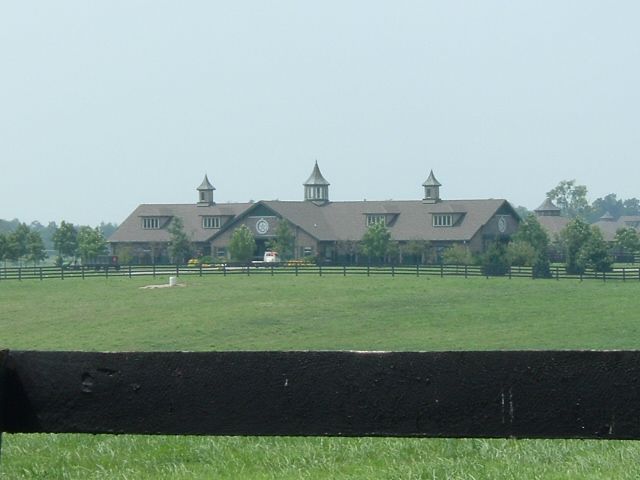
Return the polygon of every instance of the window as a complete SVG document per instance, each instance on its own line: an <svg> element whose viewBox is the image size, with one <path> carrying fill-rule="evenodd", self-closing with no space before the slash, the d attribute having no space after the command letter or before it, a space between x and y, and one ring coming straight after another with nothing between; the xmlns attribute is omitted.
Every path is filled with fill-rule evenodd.
<svg viewBox="0 0 640 480"><path fill-rule="evenodd" d="M376 224L380 224L384 225L386 224L386 220L385 215L381 214L368 214L367 217L367 225L368 227Z"/></svg>
<svg viewBox="0 0 640 480"><path fill-rule="evenodd" d="M433 217L433 226L436 227L447 227L452 226L453 222L452 215L450 214L434 214Z"/></svg>
<svg viewBox="0 0 640 480"><path fill-rule="evenodd" d="M145 229L159 229L160 227L160 218L158 217L143 217L142 222L142 228Z"/></svg>
<svg viewBox="0 0 640 480"><path fill-rule="evenodd" d="M220 217L214 216L210 217L203 217L202 220L202 224L203 228L208 229L216 229L220 228Z"/></svg>
<svg viewBox="0 0 640 480"><path fill-rule="evenodd" d="M203 202L205 201L205 193L204 191L200 191L200 201Z"/></svg>
<svg viewBox="0 0 640 480"><path fill-rule="evenodd" d="M313 248L311 247L303 247L303 252L302 252L304 257L312 256L313 254Z"/></svg>
<svg viewBox="0 0 640 480"><path fill-rule="evenodd" d="M216 252L216 256L219 258L226 258L227 254L226 253L226 248L224 247L217 247Z"/></svg>

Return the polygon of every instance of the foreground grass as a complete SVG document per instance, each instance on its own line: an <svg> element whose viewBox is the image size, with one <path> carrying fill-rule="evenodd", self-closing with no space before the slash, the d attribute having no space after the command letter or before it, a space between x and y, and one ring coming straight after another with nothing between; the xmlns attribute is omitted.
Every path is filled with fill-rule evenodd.
<svg viewBox="0 0 640 480"><path fill-rule="evenodd" d="M332 479L336 478L361 479L379 478L394 479L636 479L640 473L640 450L635 442L610 441L606 442L554 440L411 439L272 438L162 437L40 435L10 435L3 450L3 471L8 479L226 479Z"/></svg>
<svg viewBox="0 0 640 480"><path fill-rule="evenodd" d="M141 290L151 279L103 279L0 283L0 327L4 347L15 349L145 350L371 349L384 350L515 349L637 349L640 345L640 312L637 307L639 283L616 283L482 279L358 277L239 277L223 278L183 278L186 288ZM67 435L4 435L0 473L3 478L83 479L300 478L424 478L428 479L531 478L637 478L640 474L640 445L636 442L551 440L406 439L158 437Z"/></svg>

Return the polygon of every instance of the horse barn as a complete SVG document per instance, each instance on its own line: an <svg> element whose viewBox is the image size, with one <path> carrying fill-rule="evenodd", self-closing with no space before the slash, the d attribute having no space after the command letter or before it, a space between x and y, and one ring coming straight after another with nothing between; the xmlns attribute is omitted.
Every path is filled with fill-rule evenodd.
<svg viewBox="0 0 640 480"><path fill-rule="evenodd" d="M143 204L137 207L108 240L114 255L119 255L125 248L137 263L164 263L169 261L167 249L170 238L168 228L173 218L182 218L185 232L201 255L210 255L218 261L226 261L228 257L228 245L234 230L245 224L254 235L257 245L256 256L262 256L270 240L274 239L279 222L286 220L290 225L295 237L294 258L316 256L320 261L335 262L357 260L357 245L370 225L384 223L391 235L391 239L398 242L400 260L409 261L409 246L416 241L428 241L436 253L454 244L467 245L472 252L480 252L497 239L507 238L517 230L520 218L509 202L503 199L467 200L447 200L441 198L441 184L431 171L423 185L422 199L395 201L330 201L329 182L323 177L316 161L311 175L303 185L303 201L260 201L249 203L215 203L214 198L214 187L206 176L198 188L197 202L190 204Z"/></svg>

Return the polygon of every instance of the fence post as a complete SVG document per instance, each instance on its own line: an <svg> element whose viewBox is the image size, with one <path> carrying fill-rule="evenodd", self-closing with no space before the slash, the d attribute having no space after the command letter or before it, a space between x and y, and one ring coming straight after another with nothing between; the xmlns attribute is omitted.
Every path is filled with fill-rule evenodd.
<svg viewBox="0 0 640 480"><path fill-rule="evenodd" d="M323 265L319 264L319 276L322 277L322 266Z"/></svg>
<svg viewBox="0 0 640 480"><path fill-rule="evenodd" d="M108 278L109 274L109 266L106 266L105 269L105 278Z"/></svg>
<svg viewBox="0 0 640 480"><path fill-rule="evenodd" d="M60 268L61 279L64 280L64 269L61 265Z"/></svg>
<svg viewBox="0 0 640 480"><path fill-rule="evenodd" d="M606 271L601 272L603 273L603 282L606 282Z"/></svg>
<svg viewBox="0 0 640 480"><path fill-rule="evenodd" d="M343 265L343 276L346 277L346 265Z"/></svg>
<svg viewBox="0 0 640 480"><path fill-rule="evenodd" d="M368 263L367 268L367 275L369 278L370 274L370 266Z"/></svg>
<svg viewBox="0 0 640 480"><path fill-rule="evenodd" d="M294 267L295 271L295 275L297 278L298 274L298 266L297 263Z"/></svg>
<svg viewBox="0 0 640 480"><path fill-rule="evenodd" d="M179 275L179 265L177 262L176 267L176 277L180 276Z"/></svg>
<svg viewBox="0 0 640 480"><path fill-rule="evenodd" d="M444 266L441 262L440 267L440 275L442 279L444 276Z"/></svg>
<svg viewBox="0 0 640 480"><path fill-rule="evenodd" d="M83 281L85 278L85 267L83 264L81 267L81 274Z"/></svg>
<svg viewBox="0 0 640 480"><path fill-rule="evenodd" d="M274 276L274 265L272 264L270 268L270 272L271 276Z"/></svg>
<svg viewBox="0 0 640 480"><path fill-rule="evenodd" d="M465 264L464 273L465 279L468 278L468 266L469 265Z"/></svg>
<svg viewBox="0 0 640 480"><path fill-rule="evenodd" d="M512 268L513 267L509 266L509 271L508 278L511 279L512 279Z"/></svg>
<svg viewBox="0 0 640 480"><path fill-rule="evenodd" d="M132 268L130 264L128 267L128 275L131 280L132 277Z"/></svg>
<svg viewBox="0 0 640 480"><path fill-rule="evenodd" d="M556 269L556 280L559 280L559 267L556 266L555 271Z"/></svg>
<svg viewBox="0 0 640 480"><path fill-rule="evenodd" d="M227 274L226 265L227 264L223 264L223 275L225 278Z"/></svg>
<svg viewBox="0 0 640 480"><path fill-rule="evenodd" d="M43 278L43 268L41 267L39 269L39 273L40 279L42 282Z"/></svg>
<svg viewBox="0 0 640 480"><path fill-rule="evenodd" d="M18 269L18 280L21 281L22 273L22 269L20 266Z"/></svg>
<svg viewBox="0 0 640 480"><path fill-rule="evenodd" d="M199 276L202 277L202 263L200 263L199 268Z"/></svg>
<svg viewBox="0 0 640 480"><path fill-rule="evenodd" d="M391 265L391 272L393 278L395 275L395 270L394 265Z"/></svg>
<svg viewBox="0 0 640 480"><path fill-rule="evenodd" d="M626 280L625 266L624 268L623 266L622 270L623 282L627 281Z"/></svg>

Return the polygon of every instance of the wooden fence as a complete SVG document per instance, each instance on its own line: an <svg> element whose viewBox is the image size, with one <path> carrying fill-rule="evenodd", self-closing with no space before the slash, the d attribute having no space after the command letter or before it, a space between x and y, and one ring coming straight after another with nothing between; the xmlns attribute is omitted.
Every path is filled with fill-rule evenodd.
<svg viewBox="0 0 640 480"><path fill-rule="evenodd" d="M475 265L448 265L376 266L341 266L305 265L283 266L230 265L226 265L189 267L185 265L123 266L119 268L104 268L97 270L93 268L63 269L58 267L40 267L0 268L0 283L4 280L40 280L53 279L109 277L127 277L132 278L142 276L195 276L216 275L220 276L235 275L293 275L297 276L306 275L377 276L381 275L396 276L485 277L491 277L483 272L482 267ZM617 268L610 272L596 272L589 270L582 274L567 274L563 267L552 267L550 277L557 280L566 279L610 281L608 280L629 281L640 281L640 267L631 267ZM516 278L534 278L532 267L512 267L501 277Z"/></svg>
<svg viewBox="0 0 640 480"><path fill-rule="evenodd" d="M443 437L640 439L640 351L487 351L411 352L293 351L275 352L135 352L113 353L34 351L4 351L0 353L1 432L23 432L143 434Z"/></svg>

